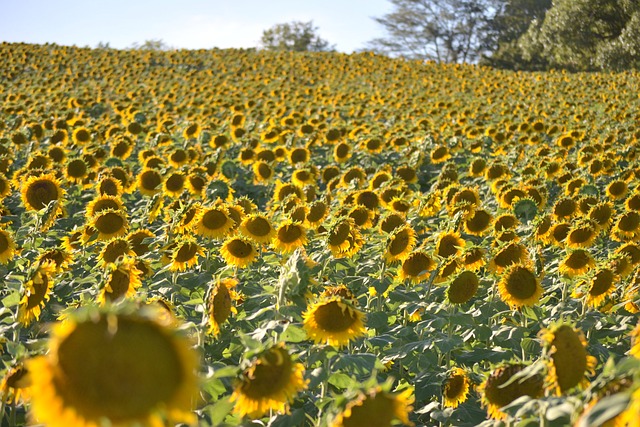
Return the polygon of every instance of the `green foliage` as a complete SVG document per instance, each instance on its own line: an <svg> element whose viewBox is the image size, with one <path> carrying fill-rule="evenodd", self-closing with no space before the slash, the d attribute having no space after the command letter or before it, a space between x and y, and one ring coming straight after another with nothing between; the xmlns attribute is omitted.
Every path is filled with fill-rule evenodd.
<svg viewBox="0 0 640 427"><path fill-rule="evenodd" d="M278 24L263 32L261 40L261 47L267 50L276 51L292 51L301 52L308 51L317 52L334 50L334 46L330 45L328 41L321 38L317 33L318 28L313 26L313 21L306 22L294 21L294 22Z"/></svg>
<svg viewBox="0 0 640 427"><path fill-rule="evenodd" d="M496 0L391 0L394 10L382 17L374 19L388 32L387 37L370 40L366 49L381 53L418 59L434 60L438 62L456 63L463 62L475 62L484 50L484 43L488 36L489 25L497 8Z"/></svg>

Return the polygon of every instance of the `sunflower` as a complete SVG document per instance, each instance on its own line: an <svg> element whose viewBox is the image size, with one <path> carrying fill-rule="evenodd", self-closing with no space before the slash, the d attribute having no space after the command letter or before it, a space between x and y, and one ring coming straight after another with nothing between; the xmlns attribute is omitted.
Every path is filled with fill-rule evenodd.
<svg viewBox="0 0 640 427"><path fill-rule="evenodd" d="M21 195L23 204L27 210L32 210L37 211L43 209L52 201L61 201L64 195L64 191L60 186L60 182L53 173L49 173L38 176L32 176L27 179L22 186Z"/></svg>
<svg viewBox="0 0 640 427"><path fill-rule="evenodd" d="M330 427L358 427L363 426L392 427L394 420L398 420L406 425L412 425L408 417L413 409L412 405L414 401L413 390L408 388L399 393L390 393L377 386L365 392L360 392L352 399L347 403L346 408L335 417L329 424Z"/></svg>
<svg viewBox="0 0 640 427"><path fill-rule="evenodd" d="M559 200L555 203L552 209L552 213L556 220L560 221L568 219L575 215L578 209L578 204L573 198L567 197Z"/></svg>
<svg viewBox="0 0 640 427"><path fill-rule="evenodd" d="M374 213L365 206L363 205L357 205L350 209L347 215L354 220L356 226L359 228L364 230L370 228L373 224L373 219Z"/></svg>
<svg viewBox="0 0 640 427"><path fill-rule="evenodd" d="M171 197L175 198L180 196L184 190L186 186L186 178L184 174L178 171L174 171L168 175L164 181L163 186L163 190L165 194Z"/></svg>
<svg viewBox="0 0 640 427"><path fill-rule="evenodd" d="M86 219L90 220L94 216L104 210L111 209L118 211L124 211L125 207L124 204L119 196L110 196L99 196L95 197L92 201L87 204L85 211L85 215Z"/></svg>
<svg viewBox="0 0 640 427"><path fill-rule="evenodd" d="M401 266L398 269L398 275L401 280L409 280L413 283L418 283L423 282L430 276L431 272L435 269L436 265L435 261L425 252L421 251L414 251L403 261Z"/></svg>
<svg viewBox="0 0 640 427"><path fill-rule="evenodd" d="M14 258L17 253L15 241L12 233L5 229L0 228L0 263L6 264Z"/></svg>
<svg viewBox="0 0 640 427"><path fill-rule="evenodd" d="M573 225L569 230L565 239L566 245L570 248L586 248L592 246L598 234L598 227L592 220L583 220L573 224Z"/></svg>
<svg viewBox="0 0 640 427"><path fill-rule="evenodd" d="M615 283L616 275L613 270L606 268L599 268L594 274L589 283L589 288L587 294L587 304L593 307L597 307L603 302L607 295L610 295L615 289Z"/></svg>
<svg viewBox="0 0 640 427"><path fill-rule="evenodd" d="M210 287L209 295L207 305L208 318L209 324L208 333L217 336L220 332L220 327L229 317L233 313L238 313L233 304L240 299L239 295L234 289L238 283L236 279L223 279L221 280L216 280Z"/></svg>
<svg viewBox="0 0 640 427"><path fill-rule="evenodd" d="M242 268L246 267L255 261L257 256L257 252L252 242L248 239L240 237L231 237L222 244L220 250L220 254L227 264Z"/></svg>
<svg viewBox="0 0 640 427"><path fill-rule="evenodd" d="M309 227L313 228L317 228L321 224L328 214L329 210L329 207L327 202L323 200L317 200L309 205L307 214L305 220Z"/></svg>
<svg viewBox="0 0 640 427"><path fill-rule="evenodd" d="M490 227L493 219L492 215L485 209L480 208L478 209L473 209L471 213L465 217L463 224L465 232L469 234L480 236L484 234Z"/></svg>
<svg viewBox="0 0 640 427"><path fill-rule="evenodd" d="M307 243L307 239L305 227L299 223L295 223L290 220L286 220L277 228L275 236L272 243L275 249L282 253L288 253L292 252L299 247L303 246Z"/></svg>
<svg viewBox="0 0 640 427"><path fill-rule="evenodd" d="M432 150L430 154L430 158L432 163L435 164L439 164L444 162L450 158L451 156L447 147L445 146L438 146Z"/></svg>
<svg viewBox="0 0 640 427"><path fill-rule="evenodd" d="M263 161L258 161L253 163L252 168L254 175L254 184L264 184L270 182L274 176L274 171L272 167L267 162Z"/></svg>
<svg viewBox="0 0 640 427"><path fill-rule="evenodd" d="M443 232L438 236L437 240L435 252L439 257L443 258L447 258L451 256L457 256L461 254L463 249L465 245L465 241L461 238L459 233L455 232Z"/></svg>
<svg viewBox="0 0 640 427"><path fill-rule="evenodd" d="M596 204L589 210L588 214L588 218L595 222L599 227L601 229L606 230L610 227L612 220L614 216L614 209L610 202L603 202Z"/></svg>
<svg viewBox="0 0 640 427"><path fill-rule="evenodd" d="M350 258L358 252L364 243L360 232L356 226L354 220L349 217L344 217L336 221L333 225L329 227L329 231L327 235L327 244L332 253L334 258L340 258L345 257Z"/></svg>
<svg viewBox="0 0 640 427"><path fill-rule="evenodd" d="M18 313L18 321L25 326L30 324L34 319L39 320L41 309L50 298L50 294L53 288L53 277L56 267L55 262L47 260L40 263L32 274L29 280L25 283L23 296L19 304Z"/></svg>
<svg viewBox="0 0 640 427"><path fill-rule="evenodd" d="M194 238L184 237L177 241L172 253L169 271L184 271L189 268L198 264L198 257L204 256L204 249L198 244Z"/></svg>
<svg viewBox="0 0 640 427"><path fill-rule="evenodd" d="M177 224L175 224L175 233L181 234L190 233L196 225L197 221L197 217L201 210L201 205L196 202L185 207L181 210L181 214L178 219Z"/></svg>
<svg viewBox="0 0 640 427"><path fill-rule="evenodd" d="M150 248L149 243L144 240L148 239L150 240L156 237L154 233L147 229L140 229L129 233L126 237L132 250L138 256L142 256L149 252Z"/></svg>
<svg viewBox="0 0 640 427"><path fill-rule="evenodd" d="M175 423L192 423L197 420L192 411L192 400L198 392L198 355L191 347L191 342L178 331L156 321L144 311L139 314L94 313L90 316L74 316L54 326L47 354L33 359L27 365L32 377L32 416L39 422L49 426L100 425L105 422L121 425L161 425L166 422Z"/></svg>
<svg viewBox="0 0 640 427"><path fill-rule="evenodd" d="M304 368L302 364L294 362L285 346L281 344L265 350L256 357L242 374L242 378L229 399L234 403L234 412L242 417L247 415L252 418L259 418L270 411L282 413L287 411L289 405L299 392L307 388L307 383L304 379Z"/></svg>
<svg viewBox="0 0 640 427"><path fill-rule="evenodd" d="M119 237L127 233L128 225L127 215L122 211L111 209L107 209L102 211L101 211L92 217L89 225L94 228L98 235L98 240L108 240L114 237Z"/></svg>
<svg viewBox="0 0 640 427"><path fill-rule="evenodd" d="M120 182L120 181L115 178L110 176L107 176L100 179L96 185L96 190L99 196L111 196L118 197L122 195L124 191Z"/></svg>
<svg viewBox="0 0 640 427"><path fill-rule="evenodd" d="M19 363L8 369L0 383L0 402L23 404L30 400L31 377L28 370L23 363Z"/></svg>
<svg viewBox="0 0 640 427"><path fill-rule="evenodd" d="M337 347L341 347L347 344L352 340L365 334L366 330L363 322L364 314L356 308L351 300L343 298L339 296L335 296L327 298L322 298L311 304L303 314L303 326L309 337L316 343L325 343Z"/></svg>
<svg viewBox="0 0 640 427"><path fill-rule="evenodd" d="M65 176L68 181L75 183L81 183L83 179L87 176L88 172L88 167L85 162L81 159L71 159L67 164L65 170Z"/></svg>
<svg viewBox="0 0 640 427"><path fill-rule="evenodd" d="M616 249L615 254L621 254L626 255L630 262L634 266L640 264L640 244L633 242L628 242Z"/></svg>
<svg viewBox="0 0 640 427"><path fill-rule="evenodd" d="M416 244L416 234L414 229L410 225L405 225L394 230L392 234L387 238L386 249L384 256L387 262L402 261L407 258L415 246Z"/></svg>
<svg viewBox="0 0 640 427"><path fill-rule="evenodd" d="M534 399L541 397L543 394L543 388L544 380L541 374L535 373L529 376L525 376L519 379L513 377L523 371L527 366L517 363L510 363L495 369L480 386L478 390L482 395L481 401L483 406L487 407L488 415L494 419L506 419L508 415L503 412L500 409L522 396L528 396Z"/></svg>
<svg viewBox="0 0 640 427"><path fill-rule="evenodd" d="M131 257L125 257L116 263L108 264L109 273L104 286L98 299L99 304L104 304L108 301L113 302L127 298L133 297L141 286L141 276L143 272L137 268L135 259Z"/></svg>
<svg viewBox="0 0 640 427"><path fill-rule="evenodd" d="M275 230L269 221L264 215L256 214L252 214L243 220L240 225L240 233L255 242L261 244L269 244L275 235Z"/></svg>
<svg viewBox="0 0 640 427"><path fill-rule="evenodd" d="M472 246L465 251L461 257L462 265L465 269L472 271L476 271L482 267L486 264L485 258L486 252L482 247Z"/></svg>
<svg viewBox="0 0 640 427"><path fill-rule="evenodd" d="M538 302L542 294L543 290L539 280L531 269L524 265L520 264L514 264L507 268L497 286L502 300L513 308L519 308L523 306L531 306Z"/></svg>
<svg viewBox="0 0 640 427"><path fill-rule="evenodd" d="M466 401L469 393L470 383L468 376L465 370L460 368L454 368L449 374L443 385L444 406L447 407L455 408L460 404Z"/></svg>
<svg viewBox="0 0 640 427"><path fill-rule="evenodd" d="M568 253L559 265L559 271L564 274L566 274L571 277L577 276L585 273L595 265L595 261L589 252L584 249L577 249Z"/></svg>
<svg viewBox="0 0 640 427"><path fill-rule="evenodd" d="M494 271L500 273L510 266L516 264L527 264L530 259L528 250L524 245L514 242L510 242L499 249L490 262L489 268Z"/></svg>
<svg viewBox="0 0 640 427"><path fill-rule="evenodd" d="M559 396L579 385L585 385L589 382L585 378L585 374L594 370L597 360L587 353L585 340L581 332L570 325L565 323L557 323L540 331L539 336L542 341L547 359L548 372L546 380L547 388Z"/></svg>
<svg viewBox="0 0 640 427"><path fill-rule="evenodd" d="M163 178L159 171L152 169L143 169L139 174L137 178L137 187L141 194L148 196L153 196L158 193L162 192Z"/></svg>
<svg viewBox="0 0 640 427"><path fill-rule="evenodd" d="M621 214L612 230L612 237L614 240L626 242L627 241L635 241L640 239L640 213L635 211L632 211Z"/></svg>
<svg viewBox="0 0 640 427"><path fill-rule="evenodd" d="M628 192L628 187L627 183L623 180L614 180L608 184L605 191L608 198L615 201L625 198Z"/></svg>
<svg viewBox="0 0 640 427"><path fill-rule="evenodd" d="M468 270L464 270L457 275L451 282L447 290L447 299L453 304L464 304L474 297L479 287L479 279L476 273Z"/></svg>
<svg viewBox="0 0 640 427"><path fill-rule="evenodd" d="M225 238L233 228L235 223L230 217L228 209L224 206L220 204L216 204L212 206L203 208L195 219L196 222L194 226L197 234L208 238L221 239Z"/></svg>
<svg viewBox="0 0 640 427"><path fill-rule="evenodd" d="M407 225L407 221L405 219L401 214L395 213L391 213L384 217L383 217L379 224L379 230L385 233L392 234L395 230Z"/></svg>
<svg viewBox="0 0 640 427"><path fill-rule="evenodd" d="M56 273L60 273L66 270L71 262L73 261L73 257L72 253L65 249L53 248L40 253L36 259L36 262L42 263L40 262L52 261L55 263Z"/></svg>

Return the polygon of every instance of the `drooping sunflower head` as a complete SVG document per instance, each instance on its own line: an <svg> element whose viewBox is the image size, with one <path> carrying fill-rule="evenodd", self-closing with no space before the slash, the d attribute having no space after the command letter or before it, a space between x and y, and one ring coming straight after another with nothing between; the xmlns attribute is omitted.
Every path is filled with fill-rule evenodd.
<svg viewBox="0 0 640 427"><path fill-rule="evenodd" d="M220 250L220 254L228 265L232 265L241 268L245 268L256 260L258 254L251 240L241 237L229 237L223 244Z"/></svg>
<svg viewBox="0 0 640 427"><path fill-rule="evenodd" d="M615 289L616 280L616 275L614 271L608 268L599 268L593 275L589 282L589 287L587 293L587 303L591 306L596 307L600 305L608 295L610 295Z"/></svg>
<svg viewBox="0 0 640 427"><path fill-rule="evenodd" d="M345 345L350 341L365 334L364 315L360 310L356 308L351 300L343 298L339 296L334 296L327 298L322 298L309 306L303 316L304 321L303 326L310 338L317 343L325 343L337 347Z"/></svg>
<svg viewBox="0 0 640 427"><path fill-rule="evenodd" d="M31 274L29 279L24 285L23 295L18 308L18 321L24 325L29 325L35 320L39 320L41 311L45 304L50 299L50 295L53 288L54 276L56 268L55 262L50 260L44 260L39 262Z"/></svg>
<svg viewBox="0 0 640 427"><path fill-rule="evenodd" d="M286 348L282 345L277 345L266 350L259 354L244 371L241 379L231 397L231 401L235 403L234 412L241 416L247 415L252 418L259 418L271 410L281 413L286 412L289 405L298 393L307 388L307 381L303 379L304 371L303 365L294 361Z"/></svg>
<svg viewBox="0 0 640 427"><path fill-rule="evenodd" d="M487 378L479 388L479 391L482 395L481 401L483 406L487 407L488 415L494 419L506 419L507 415L503 412L500 409L522 396L528 396L534 399L542 396L544 383L542 375L538 373L533 373L525 376L524 373L526 366L519 363L509 363L495 369ZM523 375L518 379L514 379L514 375Z"/></svg>
<svg viewBox="0 0 640 427"><path fill-rule="evenodd" d="M37 176L33 175L26 180L22 186L21 193L23 204L27 210L33 210L37 211L46 207L51 201L61 201L64 195L64 190L60 187L60 182L53 173L48 173Z"/></svg>
<svg viewBox="0 0 640 427"><path fill-rule="evenodd" d="M451 304L464 304L474 297L479 287L479 278L475 272L468 270L462 270L451 282L447 290L447 298Z"/></svg>
<svg viewBox="0 0 640 427"><path fill-rule="evenodd" d="M347 404L345 409L340 412L330 423L330 427L355 427L368 426L391 427L396 419L406 425L414 425L409 420L408 416L413 409L412 405L414 401L413 390L409 388L397 393L392 393L384 390L379 385L368 390L359 391Z"/></svg>
<svg viewBox="0 0 640 427"><path fill-rule="evenodd" d="M327 244L332 253L335 258L350 257L359 251L364 243L360 232L357 228L353 219L349 217L342 217L329 226L327 237Z"/></svg>
<svg viewBox="0 0 640 427"><path fill-rule="evenodd" d="M538 302L543 292L540 282L533 271L527 266L520 264L514 264L507 268L498 284L498 290L502 300L514 308L518 308L524 306L531 306Z"/></svg>
<svg viewBox="0 0 640 427"><path fill-rule="evenodd" d="M54 327L47 354L31 360L27 367L33 374L31 415L38 421L50 426L83 425L98 425L105 420L115 424L161 424L163 419L178 423L196 421L192 411L192 400L198 390L198 357L189 340L177 331L157 322L144 311L133 314L123 311L119 313L103 311L74 315Z"/></svg>
<svg viewBox="0 0 640 427"><path fill-rule="evenodd" d="M30 400L30 396L31 376L24 363L18 363L8 369L0 383L0 393L2 393L3 399L6 402L15 402L19 404L23 404Z"/></svg>
<svg viewBox="0 0 640 427"><path fill-rule="evenodd" d="M589 355L586 348L586 342L580 330L567 323L558 322L540 331L539 335L542 341L547 359L548 372L546 379L546 387L559 396L576 387L588 384L585 375L593 371L597 362L595 358Z"/></svg>
<svg viewBox="0 0 640 427"><path fill-rule="evenodd" d="M444 406L447 407L455 408L460 404L466 401L469 393L470 385L470 381L466 371L464 369L456 367L448 375L443 385Z"/></svg>
<svg viewBox="0 0 640 427"><path fill-rule="evenodd" d="M229 278L227 279L217 280L211 284L209 295L207 302L207 308L209 325L208 332L214 336L220 334L220 326L229 318L231 314L237 312L234 303L240 298L234 287L239 283L234 279Z"/></svg>
<svg viewBox="0 0 640 427"><path fill-rule="evenodd" d="M138 256L143 256L151 250L150 243L149 241L155 238L155 234L147 229L139 229L132 232L127 235L127 239L132 250Z"/></svg>

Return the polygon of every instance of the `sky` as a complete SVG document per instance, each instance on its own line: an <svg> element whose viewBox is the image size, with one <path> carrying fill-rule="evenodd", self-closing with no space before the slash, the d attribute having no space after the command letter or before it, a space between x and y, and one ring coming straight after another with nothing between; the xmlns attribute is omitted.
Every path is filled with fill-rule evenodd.
<svg viewBox="0 0 640 427"><path fill-rule="evenodd" d="M240 48L257 47L263 31L276 24L294 21L313 21L319 35L334 45L338 51L349 53L363 47L368 40L385 35L383 28L373 18L382 16L392 10L392 4L385 0L143 0L0 0L0 41L85 46L95 47L100 42L107 43L114 48L126 48L146 40L162 39L170 47L191 49L210 48Z"/></svg>

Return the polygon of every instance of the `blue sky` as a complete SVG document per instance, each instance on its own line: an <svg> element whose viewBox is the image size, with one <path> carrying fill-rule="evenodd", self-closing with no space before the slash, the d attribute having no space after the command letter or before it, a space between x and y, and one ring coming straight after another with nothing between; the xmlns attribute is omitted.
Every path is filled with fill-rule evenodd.
<svg viewBox="0 0 640 427"><path fill-rule="evenodd" d="M336 46L337 50L349 53L364 46L367 41L385 35L382 27L374 21L373 17L379 17L391 11L393 5L387 0L207 0L142 0L108 0L0 0L0 41L38 43L50 42L65 45L89 46L94 47L100 42L109 42L112 48L126 48L137 42L153 39L161 39L170 46L178 48L206 48L253 47L258 44L263 30L278 23L313 20L320 36Z"/></svg>

